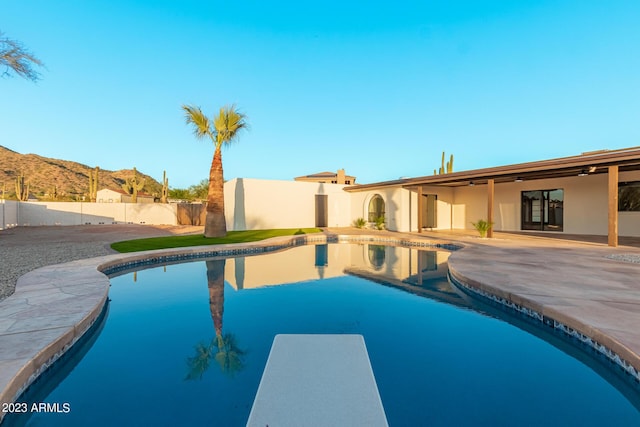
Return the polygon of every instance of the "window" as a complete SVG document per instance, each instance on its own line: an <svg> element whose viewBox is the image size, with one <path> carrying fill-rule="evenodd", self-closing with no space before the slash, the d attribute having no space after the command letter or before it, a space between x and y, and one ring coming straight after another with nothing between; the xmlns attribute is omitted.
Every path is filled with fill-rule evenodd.
<svg viewBox="0 0 640 427"><path fill-rule="evenodd" d="M381 196L376 194L372 198L369 203L368 210L368 222L375 222L379 217L384 217L385 213L385 204Z"/></svg>
<svg viewBox="0 0 640 427"><path fill-rule="evenodd" d="M618 211L640 211L640 180L635 182L629 182L619 183L618 190Z"/></svg>
<svg viewBox="0 0 640 427"><path fill-rule="evenodd" d="M522 208L521 227L522 230L559 231L563 231L563 189L548 190L524 191L521 194L521 204Z"/></svg>
<svg viewBox="0 0 640 427"><path fill-rule="evenodd" d="M382 245L368 245L368 259L372 266L376 270L380 270L384 265L385 260L386 256L386 247Z"/></svg>

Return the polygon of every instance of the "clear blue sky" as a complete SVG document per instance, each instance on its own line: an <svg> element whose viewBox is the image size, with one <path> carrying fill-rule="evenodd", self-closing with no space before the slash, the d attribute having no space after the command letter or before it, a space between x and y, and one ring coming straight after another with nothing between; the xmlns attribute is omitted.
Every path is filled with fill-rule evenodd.
<svg viewBox="0 0 640 427"><path fill-rule="evenodd" d="M205 0L157 1L94 0L90 1L0 0L0 31L21 42L47 65L38 84L17 77L0 79L0 144L16 151L72 160L106 169L136 168L159 179L166 168L171 187L186 187L207 177L213 152L210 142L196 140L184 122L181 104L198 105L211 116L222 105L235 103L247 116L252 129L242 135L238 144L222 151L226 179L239 177L289 180L300 175L343 168L363 183L432 174L439 165L442 150L454 154L457 171L566 156L603 148L613 149L640 145L640 2L636 0L516 1L245 1L241 2Z"/></svg>

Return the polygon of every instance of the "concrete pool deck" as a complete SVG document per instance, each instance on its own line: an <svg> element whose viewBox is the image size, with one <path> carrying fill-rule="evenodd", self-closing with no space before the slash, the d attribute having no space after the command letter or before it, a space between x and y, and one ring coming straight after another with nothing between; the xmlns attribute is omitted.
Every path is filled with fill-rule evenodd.
<svg viewBox="0 0 640 427"><path fill-rule="evenodd" d="M544 323L571 335L589 345L619 365L640 381L640 262L640 249L633 247L610 248L606 245L553 240L510 239L470 245L464 250L454 253L449 259L449 272L454 279L467 285L472 294L485 296L511 306L533 317L532 311ZM615 355L627 362L622 364Z"/></svg>
<svg viewBox="0 0 640 427"><path fill-rule="evenodd" d="M138 238L168 236L179 234L188 234L202 231L203 227L189 226L160 226L129 224L115 225L47 226L19 227L0 230L0 301L14 292L17 279L22 275L39 267L114 253L109 244L118 241Z"/></svg>
<svg viewBox="0 0 640 427"><path fill-rule="evenodd" d="M591 238L576 240L496 232L494 239L478 239L470 232L400 233L338 228L325 230L327 234L356 237L367 234L381 239L462 244L466 249L453 253L449 260L451 275L474 289L491 294L540 313L585 335L613 350L640 372L640 263L628 262L640 258L640 248L634 239L629 239L630 245L612 248ZM90 325L101 310L108 290L108 281L96 266L143 258L145 254L117 254L40 268L21 277L13 295L0 302L0 402L10 402L31 381L74 342ZM138 235L131 226L121 235L115 225L92 226L74 234L70 227L52 227L29 244L35 246L56 242L55 250L72 252L83 242L97 241L95 233L86 232L90 227L101 228L118 240L149 236L149 229L143 227ZM0 232L2 251L11 250L12 244L25 246L20 237L24 230L13 229ZM9 259L1 258L5 270L13 268ZM165 253L182 253L188 249L169 250ZM231 245L240 249L248 244ZM610 259L611 255L628 261ZM277 238L283 241L292 238Z"/></svg>

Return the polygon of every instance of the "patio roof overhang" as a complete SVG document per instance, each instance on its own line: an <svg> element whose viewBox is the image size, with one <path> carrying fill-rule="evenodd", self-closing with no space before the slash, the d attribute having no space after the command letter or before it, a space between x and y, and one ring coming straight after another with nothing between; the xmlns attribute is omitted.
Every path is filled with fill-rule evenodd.
<svg viewBox="0 0 640 427"><path fill-rule="evenodd" d="M388 188L402 188L418 193L418 232L421 232L424 223L423 214L424 199L423 192L427 186L457 187L486 184L487 194L487 220L491 225L493 221L495 184L511 182L530 181L544 179L603 174L607 174L608 222L608 245L618 246L618 189L620 172L640 170L640 146L616 150L603 150L583 153L577 156L467 171L438 175L402 179L378 183L352 186L343 190L350 192L377 190ZM492 237L494 227L490 227L486 237Z"/></svg>
<svg viewBox="0 0 640 427"><path fill-rule="evenodd" d="M496 184L512 182L519 178L523 181L577 176L581 174L594 175L608 173L608 166L618 166L620 172L636 170L640 170L640 146L618 150L604 150L584 153L580 155L534 162L525 163L444 174L402 179L369 184L356 185L344 189L345 191L353 192L390 187L400 187L415 190L420 186L433 186L456 187L469 185L472 181L474 185L487 184L491 179Z"/></svg>

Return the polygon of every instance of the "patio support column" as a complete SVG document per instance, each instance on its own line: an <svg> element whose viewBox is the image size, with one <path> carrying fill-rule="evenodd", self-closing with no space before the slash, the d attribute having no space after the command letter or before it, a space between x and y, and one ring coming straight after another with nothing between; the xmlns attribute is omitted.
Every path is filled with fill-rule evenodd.
<svg viewBox="0 0 640 427"><path fill-rule="evenodd" d="M423 202L424 204L423 197L422 187L420 184L418 187L417 195L418 193L418 197L417 210L418 208L417 219L418 233L422 233L423 217Z"/></svg>
<svg viewBox="0 0 640 427"><path fill-rule="evenodd" d="M418 285L421 286L423 285L423 277L422 272L424 267L422 264L422 258L420 255L420 251L416 251L417 261L417 267Z"/></svg>
<svg viewBox="0 0 640 427"><path fill-rule="evenodd" d="M487 220L491 225L493 222L493 215L494 193L494 179L488 179L488 190L487 197L488 195L487 208ZM487 237L492 239L493 235L493 226L492 224L487 232Z"/></svg>
<svg viewBox="0 0 640 427"><path fill-rule="evenodd" d="M614 247L618 246L618 174L619 170L617 165L608 167L608 245Z"/></svg>

